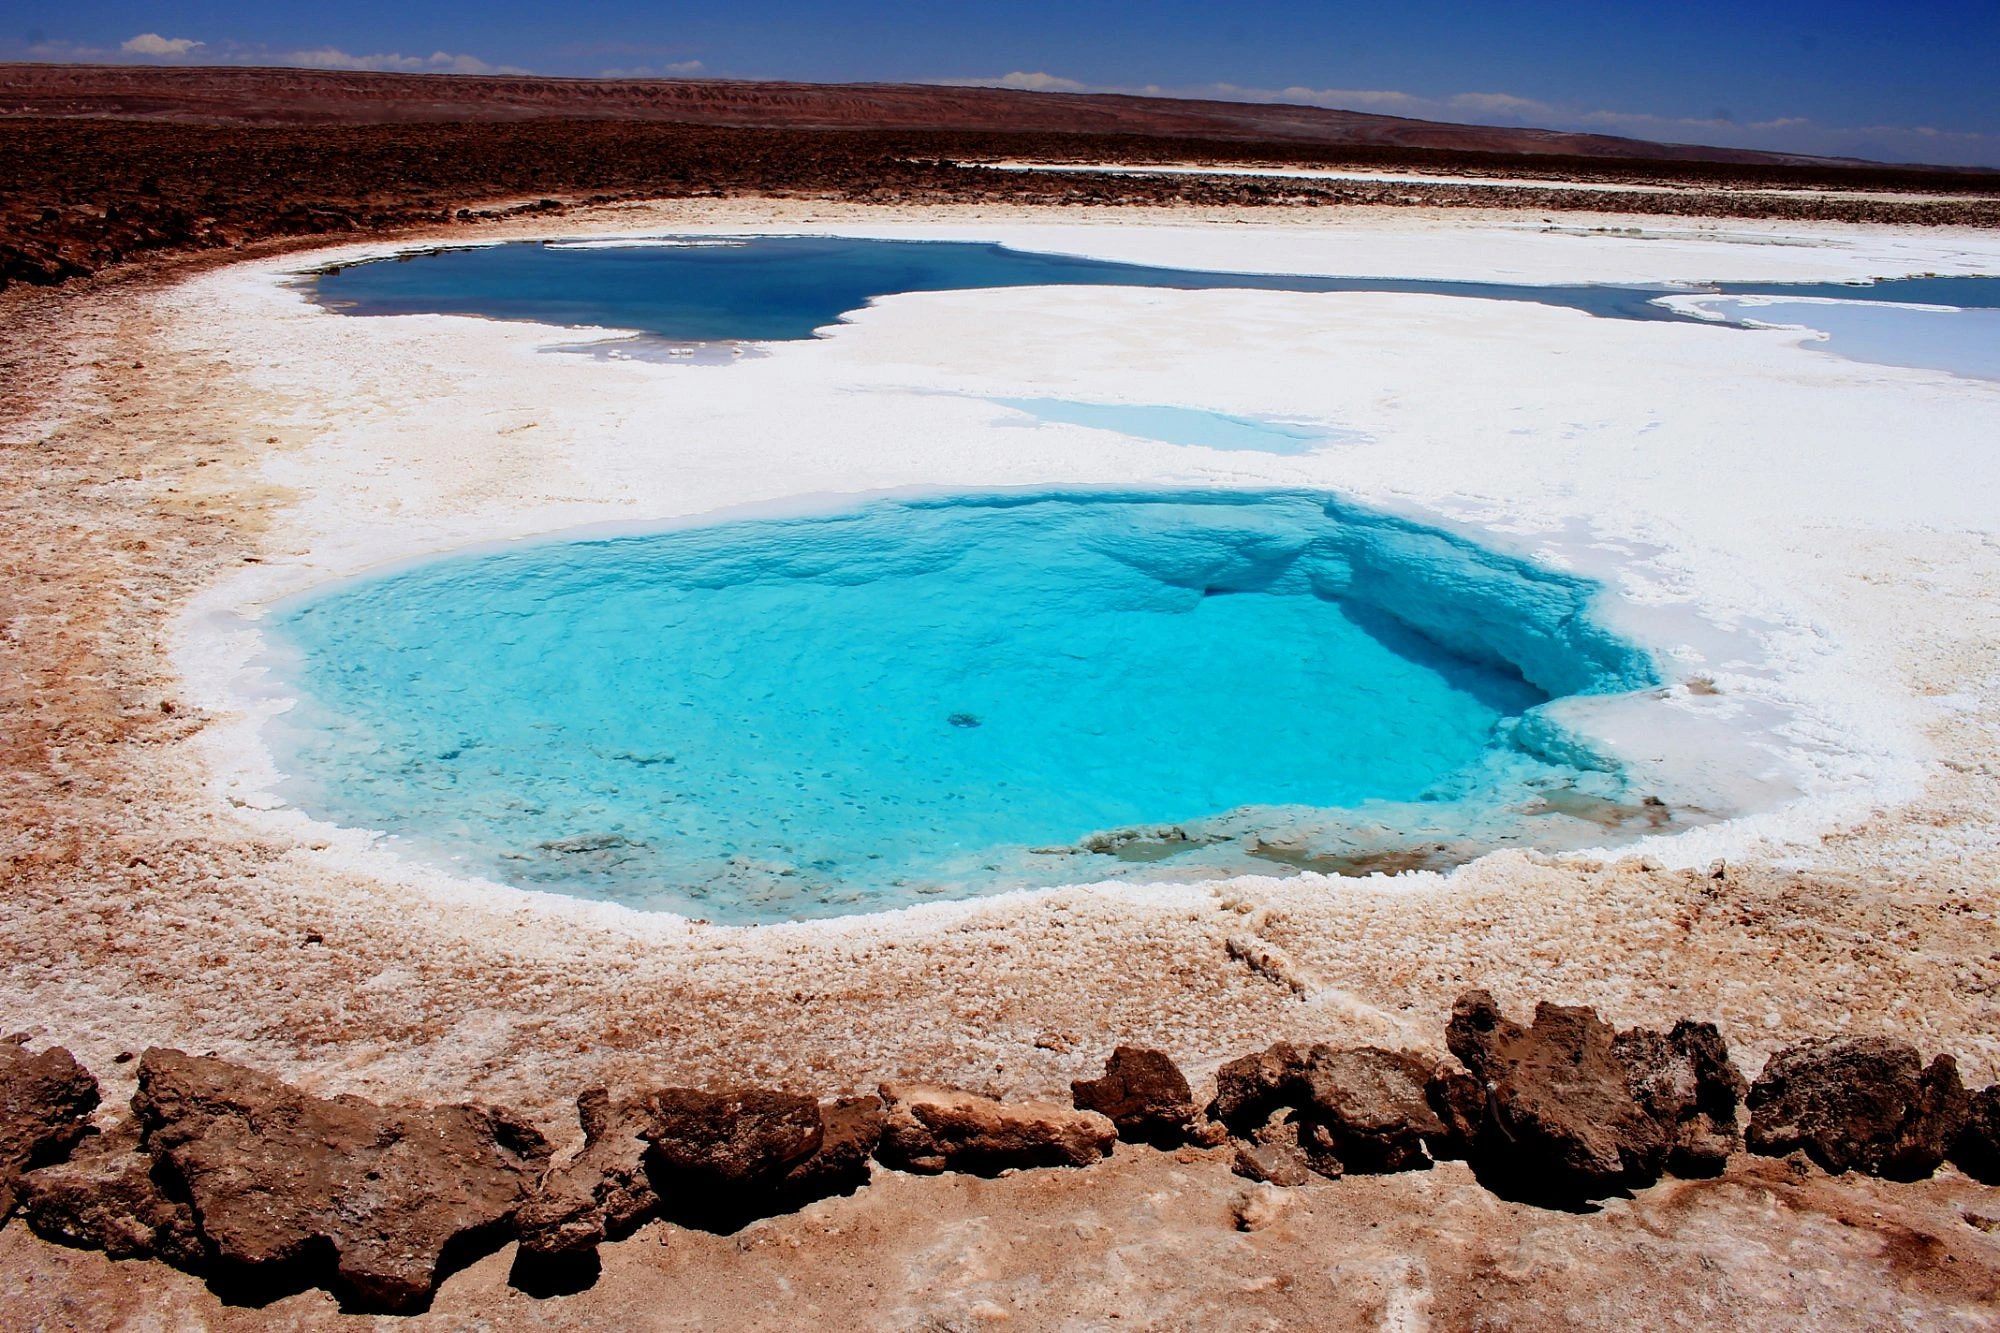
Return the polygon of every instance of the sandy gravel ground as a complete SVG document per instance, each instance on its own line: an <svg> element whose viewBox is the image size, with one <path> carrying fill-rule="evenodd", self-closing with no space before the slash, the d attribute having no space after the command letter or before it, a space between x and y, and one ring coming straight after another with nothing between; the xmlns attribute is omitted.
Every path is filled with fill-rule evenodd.
<svg viewBox="0 0 2000 1333"><path fill-rule="evenodd" d="M132 283L83 294L9 296L0 502L1 1010L7 1028L72 1047L122 1102L120 1054L160 1043L246 1060L324 1093L506 1101L569 1133L568 1101L587 1083L768 1081L829 1094L913 1076L1015 1095L1059 1089L1122 1040L1166 1047L1195 1072L1284 1036L1438 1049L1451 998L1476 983L1518 1008L1542 998L1595 1005L1618 1024L1712 1017L1752 1073L1780 1039L1878 1031L1958 1054L1972 1083L2000 1078L2000 931L1993 920L2000 723L2000 546L1989 523L1837 531L1826 570L1848 609L1883 627L1871 663L1886 701L1920 721L1925 753L1913 795L1848 815L1782 852L1665 870L1669 858L1490 857L1450 876L1242 881L1159 890L1071 891L948 906L861 927L740 931L559 909L414 873L379 874L326 836L234 807L215 782L213 732L228 722L195 706L171 658L187 607L247 566L294 556L310 483L270 480L330 429L318 403L276 391L218 329L193 337L171 288ZM1749 1162L1718 1184L1666 1186L1587 1218L1519 1209L1488 1197L1459 1169L1308 1189L1262 1231L1237 1232L1229 1209L1240 1188L1220 1159L1129 1151L1101 1169L994 1181L889 1179L864 1194L722 1239L654 1227L608 1254L595 1291L543 1305L504 1291L504 1253L445 1285L438 1326L793 1327L807 1319L874 1327L1382 1327L1712 1325L1923 1327L1993 1324L1999 1197L1950 1174L1918 1188L1842 1182ZM44 1247L16 1224L0 1235L18 1323L41 1327L242 1327L327 1322L332 1306L313 1293L261 1314L229 1313L183 1276ZM1230 957L1228 939L1261 938L1282 962L1260 974ZM692 215L664 210L597 220L605 228Z"/></svg>

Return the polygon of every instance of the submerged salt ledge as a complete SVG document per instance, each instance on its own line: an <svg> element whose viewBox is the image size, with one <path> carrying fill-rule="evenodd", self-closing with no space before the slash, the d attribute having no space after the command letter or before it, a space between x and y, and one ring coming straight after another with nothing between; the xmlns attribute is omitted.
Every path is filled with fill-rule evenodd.
<svg viewBox="0 0 2000 1333"><path fill-rule="evenodd" d="M1696 624L1685 639L1647 637L1683 675L1712 677L1722 694L1668 701L1691 712L1786 708L1767 753L1798 765L1806 798L1774 816L1681 835L1646 852L1687 864L1743 850L1761 836L1800 837L1910 789L1921 773L1923 704L1885 684L1889 644L1826 571L1840 550L1811 534L1890 529L1912 522L1979 528L1991 481L1950 441L1976 438L1995 419L1991 393L1842 363L1755 335L1717 348L1663 327L1580 330L1553 312L1364 298L1015 292L898 298L865 313L825 342L699 383L665 367L543 368L532 349L571 332L445 320L347 321L301 308L266 277L235 270L196 282L173 299L225 324L251 322L305 365L344 364L364 394L334 408L351 418L298 461L276 460L272 478L309 492L289 523L302 563L261 569L206 604L239 606L394 557L593 522L693 514L810 491L931 484L1010 485L1066 480L1329 486L1369 502L1511 530L1521 547L1609 579L1639 608L1699 605L1706 616L1748 627L1741 643ZM1810 247L1739 247L1700 237L1683 247L1440 227L1433 235L1260 235L1258 251L1319 270L1447 273L1481 265L1564 280L1660 280L1717 276L1828 278L1994 266L1990 239L1827 234ZM1132 400L1178 402L1237 414L1296 413L1352 421L1370 440L1331 459L1190 459L1188 451L1070 436L1009 454L968 415L894 393L925 386L1000 396L1084 387ZM925 231L1093 249L1108 257L1229 266L1246 230L963 228ZM205 692L219 661L246 661L251 635L194 621L182 652L196 696L227 709L238 696ZM252 800L275 776L248 726L213 735L221 788ZM279 392L319 392L274 356L251 374ZM797 419L811 393L812 440L778 439L772 425ZM337 834L334 845L394 874L394 862L359 850L362 835ZM1568 357L1558 395L1542 365L1552 355ZM1219 324L1235 331L1237 346L1220 350L1204 335ZM1122 350L1115 360L1090 352L1082 334ZM1739 485L1718 489L1708 469L1726 466ZM871 392L824 397L828 384ZM295 811L253 817L296 824Z"/></svg>

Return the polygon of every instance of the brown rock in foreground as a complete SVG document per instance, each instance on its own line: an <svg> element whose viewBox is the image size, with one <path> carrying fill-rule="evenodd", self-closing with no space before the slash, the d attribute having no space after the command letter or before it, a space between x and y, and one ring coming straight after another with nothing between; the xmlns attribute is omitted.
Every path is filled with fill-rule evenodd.
<svg viewBox="0 0 2000 1333"><path fill-rule="evenodd" d="M887 1166L923 1173L955 1171L992 1175L1007 1169L1086 1165L1109 1155L1118 1135L1114 1124L1103 1115L1036 1100L1009 1104L958 1089L918 1084L884 1084L881 1090L887 1116L878 1156Z"/></svg>
<svg viewBox="0 0 2000 1333"><path fill-rule="evenodd" d="M1446 1125L1426 1099L1431 1066L1417 1056L1371 1047L1341 1050L1319 1043L1305 1049L1281 1041L1261 1052L1226 1063L1217 1073L1218 1090L1209 1113L1245 1141L1238 1149L1238 1173L1281 1184L1298 1177L1300 1167L1328 1177L1428 1168L1432 1160L1425 1144L1446 1137Z"/></svg>
<svg viewBox="0 0 2000 1333"><path fill-rule="evenodd" d="M1967 1119L1968 1103L1953 1057L1940 1054L1926 1069L1913 1046L1883 1038L1836 1038L1800 1042L1773 1055L1748 1094L1751 1121L1745 1138L1750 1151L1774 1157L1801 1151L1832 1174L1854 1170L1899 1180L1928 1178L1941 1165Z"/></svg>
<svg viewBox="0 0 2000 1333"><path fill-rule="evenodd" d="M1287 1105L1298 1075L1306 1060L1305 1054L1292 1043L1280 1041L1261 1051L1226 1062L1217 1070L1217 1092L1208 1109L1209 1116L1240 1135L1248 1134L1265 1122L1272 1112Z"/></svg>
<svg viewBox="0 0 2000 1333"><path fill-rule="evenodd" d="M658 1208L660 1199L648 1176L644 1161L650 1146L642 1136L650 1122L639 1101L614 1101L605 1089L595 1088L580 1094L577 1105L586 1145L567 1164L547 1172L515 1215L521 1260L531 1268L538 1263L593 1258L599 1242L624 1235Z"/></svg>
<svg viewBox="0 0 2000 1333"><path fill-rule="evenodd" d="M329 1281L348 1303L394 1311L423 1308L435 1286L448 1250L502 1241L549 1153L540 1133L508 1113L474 1105L427 1107L380 1106L352 1097L318 1099L259 1073L221 1061L155 1048L142 1056L134 1108L163 1184L190 1201L219 1278L255 1284Z"/></svg>
<svg viewBox="0 0 2000 1333"><path fill-rule="evenodd" d="M767 1089L744 1088L715 1092L689 1088L664 1088L647 1095L642 1104L648 1123L641 1135L651 1146L648 1162L657 1169L695 1177L691 1184L730 1188L752 1188L767 1185L820 1148L824 1128L816 1098Z"/></svg>
<svg viewBox="0 0 2000 1333"><path fill-rule="evenodd" d="M849 1194L868 1183L872 1162L885 1128L886 1112L882 1098L872 1095L839 1098L820 1105L823 1134L817 1151L794 1165L776 1184L776 1207L794 1208L835 1194Z"/></svg>
<svg viewBox="0 0 2000 1333"><path fill-rule="evenodd" d="M1625 1067L1614 1050L1614 1031L1589 1008L1539 1004L1533 1024L1525 1028L1506 1019L1489 993L1474 989L1457 999L1447 1030L1448 1046L1486 1093L1479 1123L1458 1126L1468 1136L1468 1159L1489 1187L1513 1196L1557 1203L1578 1201L1651 1184L1659 1177L1670 1147L1667 1132L1632 1096Z"/></svg>
<svg viewBox="0 0 2000 1333"><path fill-rule="evenodd" d="M1100 1079L1071 1081L1073 1103L1078 1110L1095 1111L1111 1119L1123 1140L1173 1147L1184 1141L1197 1113L1192 1091L1180 1068L1165 1052L1122 1045L1115 1048Z"/></svg>
<svg viewBox="0 0 2000 1333"><path fill-rule="evenodd" d="M1951 1148L1950 1160L1970 1177L1984 1184L2000 1186L2000 1083L1969 1094L1966 1119Z"/></svg>
<svg viewBox="0 0 2000 1333"><path fill-rule="evenodd" d="M1706 1178L1721 1174L1730 1156L1742 1146L1736 1115L1747 1084L1729 1058L1727 1046L1714 1024L1680 1020L1667 1035L1641 1028L1619 1033L1613 1049L1627 1072L1628 1086L1638 1104L1666 1130L1670 1148L1665 1167L1682 1178Z"/></svg>
<svg viewBox="0 0 2000 1333"><path fill-rule="evenodd" d="M1426 1088L1432 1066L1413 1055L1371 1047L1343 1050L1314 1045L1299 1076L1301 1117L1348 1173L1372 1174L1427 1168L1432 1164L1425 1144L1444 1135L1447 1127L1426 1101Z"/></svg>
<svg viewBox="0 0 2000 1333"><path fill-rule="evenodd" d="M114 1259L155 1258L190 1271L201 1271L207 1259L190 1206L167 1196L154 1178L152 1158L141 1147L137 1125L127 1122L110 1133L87 1137L66 1162L33 1171L22 1178L22 1207L31 1229L46 1239L79 1248L101 1250Z"/></svg>
<svg viewBox="0 0 2000 1333"><path fill-rule="evenodd" d="M17 1041L0 1041L0 1224L11 1215L16 1205L20 1173L38 1164L59 1160L83 1137L100 1098L97 1081L62 1047L53 1047L31 1057Z"/></svg>

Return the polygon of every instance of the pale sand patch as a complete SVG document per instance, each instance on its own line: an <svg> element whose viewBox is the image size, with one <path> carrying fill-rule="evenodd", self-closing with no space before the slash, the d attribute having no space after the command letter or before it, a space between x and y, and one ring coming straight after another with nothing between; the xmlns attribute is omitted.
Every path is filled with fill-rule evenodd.
<svg viewBox="0 0 2000 1333"><path fill-rule="evenodd" d="M1595 1004L1621 1025L1691 1014L1718 1020L1749 1070L1781 1039L1837 1031L1888 1031L1961 1056L1978 1082L1996 1074L1994 878L2000 550L1993 537L1995 386L1820 357L1785 334L1629 325L1510 305L1502 329L1447 301L1402 316L1379 298L1000 292L898 298L799 357L716 368L584 365L531 350L545 334L521 325L348 319L303 307L257 264L160 290L113 290L14 325L59 370L37 415L10 426L4 520L7 820L0 1013L76 1050L122 1100L114 1054L156 1042L224 1053L330 1092L510 1100L561 1126L567 1100L588 1081L764 1079L829 1092L911 1075L1019 1094L1056 1090L1122 1039L1163 1046L1198 1071L1282 1035L1436 1048L1452 996L1480 983L1517 1008L1541 997ZM1513 530L1524 545L1580 562L1603 534L1639 597L1738 619L1764 656L1707 662L1730 696L1764 694L1813 724L1824 766L1799 775L1818 803L1727 847L1650 849L1611 864L1501 854L1447 876L1055 891L816 926L726 930L553 903L406 867L262 803L242 720L186 706L240 683L177 675L171 642L207 613L387 559L605 519L663 518L829 490L1156 478L1191 452L1055 432L1028 458L972 449L983 423L888 391L917 387L990 388L1059 373L1213 411L1260 410L1277 386L1375 437L1322 460L1215 458L1202 480L1289 478ZM1273 266L1526 280L1805 279L1996 268L1992 235L1727 223L1776 244L1742 245L1695 226L1677 240L1538 234L1536 219L1238 215L1229 221L1119 211L1059 246L1119 258L1240 267L1249 223ZM804 226L949 235L1020 225L1022 211L858 213L827 206L740 204L613 209L568 231ZM772 453L747 430L787 374L846 390L814 425L825 443ZM1127 346L1055 365L1020 329L1050 319ZM1250 973L1225 947L1247 933L1283 951L1300 986ZM1208 319L1263 356L1233 359L1187 331ZM1280 380L1278 352L1296 340L1321 373ZM1716 337L1729 338L1729 389L1703 382ZM935 366L945 316L955 364L980 367L945 377ZM228 645L183 637L180 664Z"/></svg>

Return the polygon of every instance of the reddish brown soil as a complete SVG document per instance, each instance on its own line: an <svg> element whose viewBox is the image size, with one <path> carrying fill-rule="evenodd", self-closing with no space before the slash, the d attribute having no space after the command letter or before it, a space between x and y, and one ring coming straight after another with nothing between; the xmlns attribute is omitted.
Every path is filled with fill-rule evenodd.
<svg viewBox="0 0 2000 1333"><path fill-rule="evenodd" d="M1339 152L1164 138L1020 133L716 128L629 121L492 121L457 123L250 126L111 119L0 118L0 283L51 283L91 274L122 261L167 252L231 248L276 238L383 232L620 199L739 195L794 196L887 203L1160 204L1261 206L1390 205L1602 210L1605 195L1569 188L1563 178L1630 179L1635 163L1411 152ZM2000 179L1984 198L1967 198L1964 179L1927 173L1677 164L1643 166L1661 192L1618 196L1624 212L2000 226ZM1106 161L1276 162L1518 172L1531 168L1550 182L1533 188L1211 177L1127 178L988 171L968 163L999 158ZM1776 184L1853 189L1857 179L1875 189L1903 191L1897 199L1729 193L1742 187ZM1954 188L1954 198L1909 198L1909 190Z"/></svg>
<svg viewBox="0 0 2000 1333"><path fill-rule="evenodd" d="M899 84L818 84L706 80L606 80L269 69L0 64L0 115L141 117L246 124L403 123L560 118L637 120L726 127L1114 134L1221 140L1751 164L1812 163L1824 160L1746 150L1659 143L1601 135L1454 124L1303 106Z"/></svg>

